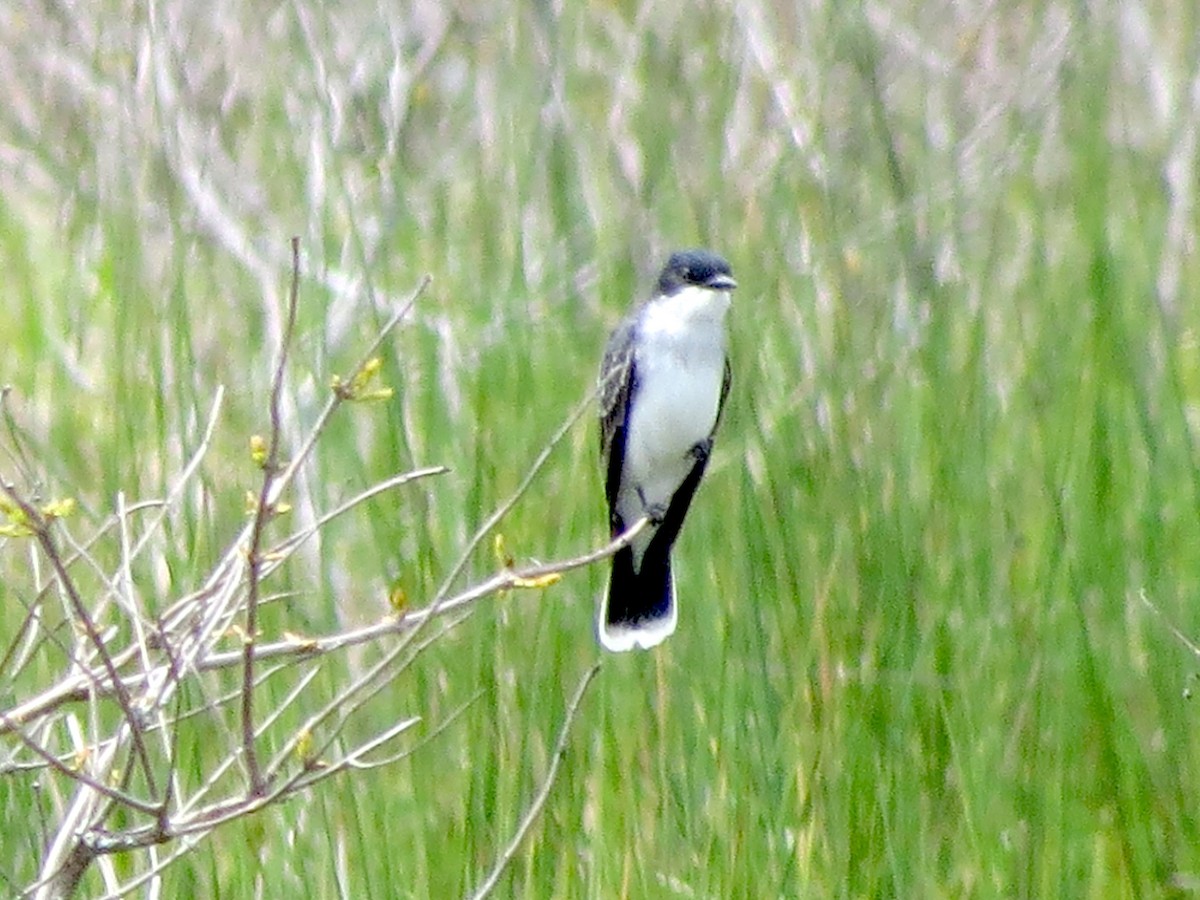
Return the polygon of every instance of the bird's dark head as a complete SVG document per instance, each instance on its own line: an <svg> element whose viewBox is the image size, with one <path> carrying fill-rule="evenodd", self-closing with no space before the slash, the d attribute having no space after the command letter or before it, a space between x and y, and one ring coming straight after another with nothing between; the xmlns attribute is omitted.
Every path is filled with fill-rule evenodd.
<svg viewBox="0 0 1200 900"><path fill-rule="evenodd" d="M678 251L671 255L659 278L658 285L658 292L663 295L670 295L690 286L704 287L714 290L729 291L737 287L737 283L732 277L729 263L721 257L709 251L701 249Z"/></svg>

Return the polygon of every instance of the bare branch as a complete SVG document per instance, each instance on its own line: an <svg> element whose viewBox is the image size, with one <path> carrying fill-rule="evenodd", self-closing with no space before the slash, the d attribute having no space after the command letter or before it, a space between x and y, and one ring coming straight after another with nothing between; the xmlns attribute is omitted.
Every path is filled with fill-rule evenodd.
<svg viewBox="0 0 1200 900"><path fill-rule="evenodd" d="M134 709L128 690L120 679L105 642L65 565L49 530L49 523L36 508L22 497L10 483L2 482L0 488L22 512L37 542L53 568L60 585L68 597L73 613L99 657L105 670L130 731L139 760L152 793L157 793L152 765L141 734L141 719Z"/></svg>
<svg viewBox="0 0 1200 900"><path fill-rule="evenodd" d="M76 768L70 767L17 725L10 729L30 751L40 758L51 768L70 779L84 785L116 802L138 811L152 815L157 815L159 808L159 804L147 802L127 793L111 787L94 778L85 771L82 765Z"/></svg>
<svg viewBox="0 0 1200 900"><path fill-rule="evenodd" d="M589 392L565 420L557 432L552 436L536 459L524 478L510 497L505 500L478 529L466 546L435 595L434 605L445 596L485 537L512 508L524 494L555 448L583 414L589 410L600 387L599 385Z"/></svg>
<svg viewBox="0 0 1200 900"><path fill-rule="evenodd" d="M586 672L568 706L545 779L508 845L481 886L471 896L473 900L481 900L492 892L506 868L514 857L521 843L543 808L553 786L564 753L569 730L574 721L586 690L599 671L601 663L597 662Z"/></svg>
<svg viewBox="0 0 1200 900"><path fill-rule="evenodd" d="M293 638L255 645L255 660L282 659L296 661L314 659L333 652L413 630L429 619L459 611L487 597L506 590L524 587L546 577L586 567L613 555L626 546L648 525L648 519L643 518L611 542L593 551L558 561L505 570L441 602L363 627L301 640ZM51 690L15 706L6 713L0 713L0 736L23 724L34 721L68 703L81 701L90 696L111 696L112 684L102 680L90 686L81 675ZM242 651L212 652L196 664L197 671L212 671L238 665L243 660ZM132 691L144 684L148 676L136 673L123 681Z"/></svg>
<svg viewBox="0 0 1200 900"><path fill-rule="evenodd" d="M257 796L262 789L254 739L254 645L257 638L260 573L262 563L261 550L264 528L274 512L271 497L272 485L279 467L279 447L282 430L280 407L285 372L295 325L299 288L299 237L293 237L291 242L292 256L291 285L288 300L286 322L279 346L269 402L270 429L263 478L247 551L247 575L246 622L243 651L243 690L241 711L243 751L247 767L250 793Z"/></svg>
<svg viewBox="0 0 1200 900"><path fill-rule="evenodd" d="M404 485L418 479L446 473L450 470L444 466L433 466L395 475L368 488L318 517L313 523L303 530L291 536L267 552L266 556L276 561L273 565L280 565L287 556L332 521L361 504L395 487Z"/></svg>

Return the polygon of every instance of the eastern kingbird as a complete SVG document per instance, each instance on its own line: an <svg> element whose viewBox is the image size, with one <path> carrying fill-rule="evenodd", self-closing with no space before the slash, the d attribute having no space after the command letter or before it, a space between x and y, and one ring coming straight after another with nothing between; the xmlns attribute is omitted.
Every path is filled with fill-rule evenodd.
<svg viewBox="0 0 1200 900"><path fill-rule="evenodd" d="M600 442L611 535L615 538L646 515L651 520L630 545L614 555L608 587L601 601L597 629L600 644L610 652L653 647L675 632L677 618L670 553L707 462L731 380L725 345L725 320L735 283L726 260L704 249L673 253L661 273L655 296L637 309L616 328L606 346L600 374Z"/></svg>

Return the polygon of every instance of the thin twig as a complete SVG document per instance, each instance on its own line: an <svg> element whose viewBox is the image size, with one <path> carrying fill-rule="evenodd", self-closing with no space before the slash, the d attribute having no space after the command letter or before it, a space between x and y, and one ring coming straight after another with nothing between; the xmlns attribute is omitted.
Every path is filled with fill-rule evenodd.
<svg viewBox="0 0 1200 900"><path fill-rule="evenodd" d="M1149 598L1144 588L1139 590L1139 599L1148 608L1182 645L1196 657L1200 659L1200 645L1193 641L1170 621L1165 615Z"/></svg>
<svg viewBox="0 0 1200 900"><path fill-rule="evenodd" d="M286 557L332 521L354 508L378 495L398 486L404 485L414 480L435 475L445 474L450 471L448 467L439 465L418 469L392 476L368 488L321 515L313 522L300 531L290 536L267 552L266 557L274 562L269 571L286 561Z"/></svg>
<svg viewBox="0 0 1200 900"><path fill-rule="evenodd" d="M304 462L332 416L347 398L343 393L335 390L319 414L307 437L292 460L282 473L277 484L277 492L287 485L294 476L300 465ZM409 312L424 293L432 281L432 277L426 273L421 279L406 302L396 310L378 330L372 342L364 352L353 371L357 373L376 355L386 339L399 323ZM273 504L278 496L270 498Z"/></svg>
<svg viewBox="0 0 1200 900"><path fill-rule="evenodd" d="M472 900L480 900L490 894L519 848L521 843L543 808L555 781L560 763L565 753L565 747L570 728L574 721L586 690L602 665L598 661L584 675L567 709L545 779L508 845L481 886L471 896Z"/></svg>
<svg viewBox="0 0 1200 900"><path fill-rule="evenodd" d="M22 597L15 598L26 608L26 615L9 642L9 648L0 660L0 674L11 668L8 680L15 682L17 676L34 654L38 640L31 634L26 634L40 618L39 607L55 582L51 581L44 586L29 600ZM83 543L64 556L64 564L68 570L115 527L118 518L114 515L110 515ZM47 629L44 640L50 640L67 658L73 658L73 650L54 635L54 629ZM147 500L130 505L126 511L130 514L160 507L164 501ZM119 670L132 654L133 648L113 655L114 665ZM18 643L28 636L28 644L21 659L13 659Z"/></svg>
<svg viewBox="0 0 1200 900"><path fill-rule="evenodd" d="M225 388L218 384L201 438L184 467L180 472L163 500L156 503L158 513L143 524L143 534L134 544L130 554L131 560L138 558L153 534L157 533L163 522L198 470L212 443L223 404ZM130 505L128 513L138 509L140 504Z"/></svg>
<svg viewBox="0 0 1200 900"><path fill-rule="evenodd" d="M443 734L464 712L478 701L484 694L483 690L478 691L450 713L435 727L414 744L387 758L366 762L355 762L352 767L359 770L366 770L380 768L393 764L418 752ZM362 755L356 752L355 757Z"/></svg>
<svg viewBox="0 0 1200 900"><path fill-rule="evenodd" d="M388 681L383 678L407 646L412 646L410 642L405 642L387 653L369 669L350 684L343 688L319 710L310 716L296 733L286 743L268 769L270 777L274 778L283 765L283 761L298 745L301 735L306 733L310 735L328 719L339 714L322 743L315 745L312 750L313 755L320 756L332 746L351 717L364 707L375 696L387 687ZM445 624L434 634L428 635L414 648L406 661L398 670L402 672L413 659L461 622L461 618ZM291 780L298 781L298 775Z"/></svg>
<svg viewBox="0 0 1200 900"><path fill-rule="evenodd" d="M157 794L156 784L148 753L142 736L141 721L123 681L119 678L113 659L94 620L88 611L49 531L49 524L39 511L22 497L9 483L0 483L0 488L21 511L32 533L54 570L57 578L71 605L73 613L101 660L125 719L129 724L138 760L143 769L150 793Z"/></svg>
<svg viewBox="0 0 1200 900"><path fill-rule="evenodd" d="M12 726L9 730L16 735L27 748L46 763L51 768L68 778L84 785L118 803L135 810L155 816L158 811L158 804L148 802L127 793L108 786L85 772L82 764L77 768L71 768L18 726Z"/></svg>
<svg viewBox="0 0 1200 900"><path fill-rule="evenodd" d="M559 429L550 439L542 450L517 488L488 518L479 528L468 543L435 594L434 605L444 597L463 570L472 555L486 536L512 508L524 494L554 449L575 423L591 406L593 400L600 389L599 385L589 392L565 420Z"/></svg>
<svg viewBox="0 0 1200 900"><path fill-rule="evenodd" d="M299 237L293 237L291 242L292 256L292 274L285 327L280 342L269 402L270 431L262 485L260 490L247 553L248 559L245 633L243 637L243 690L241 712L243 750L247 768L250 795L258 795L262 792L261 778L255 749L253 705L254 699L254 644L257 637L261 558L264 528L274 512L271 500L272 485L279 468L279 447L282 431L280 406L289 351L293 337L298 303L299 279Z"/></svg>

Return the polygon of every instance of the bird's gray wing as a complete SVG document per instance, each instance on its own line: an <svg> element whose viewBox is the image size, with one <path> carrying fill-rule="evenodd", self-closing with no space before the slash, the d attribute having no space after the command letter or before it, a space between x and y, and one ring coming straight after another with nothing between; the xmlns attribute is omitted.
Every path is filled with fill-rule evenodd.
<svg viewBox="0 0 1200 900"><path fill-rule="evenodd" d="M610 526L614 536L624 530L624 524L615 510L625 452L625 439L630 397L636 381L636 362L634 356L634 341L636 321L631 318L624 321L612 334L606 346L601 368L599 392L601 460L606 472L605 490L610 512Z"/></svg>

